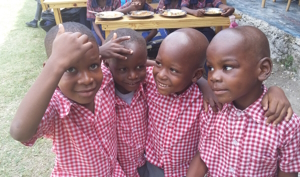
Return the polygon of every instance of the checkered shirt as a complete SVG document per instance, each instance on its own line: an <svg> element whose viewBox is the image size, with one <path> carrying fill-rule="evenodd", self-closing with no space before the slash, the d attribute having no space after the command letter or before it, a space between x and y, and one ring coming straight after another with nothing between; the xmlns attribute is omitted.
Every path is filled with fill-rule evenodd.
<svg viewBox="0 0 300 177"><path fill-rule="evenodd" d="M117 130L118 150L117 154L118 160L121 166L127 177L134 177L138 176L137 168L142 166L146 163L144 155L146 143L147 127L147 105L143 87L141 83L139 88L134 94L132 101L130 105L128 104L116 95L116 103L117 125ZM102 70L104 75L108 77L112 78L110 71L106 67L102 65ZM113 80L111 80L111 81L113 85Z"/></svg>
<svg viewBox="0 0 300 177"><path fill-rule="evenodd" d="M122 176L122 171L117 162L117 147L116 122L114 92L114 87L109 87L108 80L104 78L101 88L95 96L95 113L93 113L84 107L70 100L62 94L58 87L52 97L45 113L39 125L37 132L32 139L24 143L26 146L32 146L39 137L47 137L53 139L53 146L52 148L56 155L55 165L51 176L112 176L113 174L116 176Z"/></svg>
<svg viewBox="0 0 300 177"><path fill-rule="evenodd" d="M102 12L105 11L113 11L120 7L121 5L121 4L120 0L106 0L106 4L104 8L102 8L97 4L97 0L88 0L87 3L87 20L90 21L95 21L95 14L88 11Z"/></svg>
<svg viewBox="0 0 300 177"><path fill-rule="evenodd" d="M178 0L178 2L175 6L171 6L172 4L171 5L171 0L160 0L158 4L157 9L156 11L159 12L159 10L164 8L165 6L165 9L181 9L181 4L182 0Z"/></svg>
<svg viewBox="0 0 300 177"><path fill-rule="evenodd" d="M218 7L222 4L221 0L204 0L200 2L200 0L182 0L181 7L187 7L191 9L199 9L209 7Z"/></svg>
<svg viewBox="0 0 300 177"><path fill-rule="evenodd" d="M194 155L196 154L199 141L200 131L199 121L200 117L203 113L202 107L203 105L203 100L202 95L197 85L193 84L183 93L179 95L173 94L165 96L158 93L153 75L152 73L147 79L146 93L148 106L148 135L146 143L146 153L147 161L158 167L163 168L166 177L181 177L186 175L189 165ZM153 71L152 67L146 69Z"/></svg>
<svg viewBox="0 0 300 177"><path fill-rule="evenodd" d="M261 104L262 97L268 91L264 86L264 92L260 98L243 111L235 108L233 104L225 104L220 114L213 114L211 109L208 116L204 116L201 123L201 136L199 144L199 149L201 157L209 169L208 176L253 176L257 177L276 176L278 165L281 170L285 172L300 172L300 119L294 114L292 118L289 122L283 121L276 127L265 124L266 119Z"/></svg>
<svg viewBox="0 0 300 177"><path fill-rule="evenodd" d="M140 10L145 10L154 12L155 10L147 3L145 3L143 8ZM131 2L129 2L125 3L122 7L121 5L121 9L123 9L129 7L131 4Z"/></svg>

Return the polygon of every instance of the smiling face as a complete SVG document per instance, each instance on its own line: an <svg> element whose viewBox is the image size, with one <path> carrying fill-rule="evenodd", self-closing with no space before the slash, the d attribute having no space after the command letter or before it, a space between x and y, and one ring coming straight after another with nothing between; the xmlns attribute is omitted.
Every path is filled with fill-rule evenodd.
<svg viewBox="0 0 300 177"><path fill-rule="evenodd" d="M252 45L247 44L248 40L241 35L233 32L227 32L216 36L210 44L207 50L207 65L209 70L208 73L208 82L210 86L214 92L219 102L224 103L228 103L233 102L237 108L244 109L253 103L263 93L261 88L262 82L258 79L260 72L259 60L256 52L249 49L253 48Z"/></svg>
<svg viewBox="0 0 300 177"><path fill-rule="evenodd" d="M127 55L127 59L125 60L111 59L111 61L108 61L107 64L113 76L114 82L115 82L115 86L117 90L124 94L134 91L138 89L141 82L145 79L146 75L146 66L145 66L147 59L147 53L146 48L142 48L137 42L131 42L133 43L128 43L126 47L131 49L132 51L133 49L133 54Z"/></svg>
<svg viewBox="0 0 300 177"><path fill-rule="evenodd" d="M82 105L92 111L94 110L94 98L100 87L102 82L103 77L101 67L101 61L99 57L99 51L97 43L95 41L91 41L93 44L93 48L87 51L81 60L65 72L60 80L58 86L64 95L71 100L75 101L77 103Z"/></svg>
<svg viewBox="0 0 300 177"><path fill-rule="evenodd" d="M195 30L191 29L183 29L176 32L170 34L163 42L160 47L156 60L156 65L153 69L153 73L157 88L159 93L163 95L168 95L173 93L180 94L184 92L193 82L195 82L202 76L203 70L200 66L204 59L205 51L208 43L206 38L202 34ZM193 36L194 38L190 37ZM197 41L197 43L194 42Z"/></svg>

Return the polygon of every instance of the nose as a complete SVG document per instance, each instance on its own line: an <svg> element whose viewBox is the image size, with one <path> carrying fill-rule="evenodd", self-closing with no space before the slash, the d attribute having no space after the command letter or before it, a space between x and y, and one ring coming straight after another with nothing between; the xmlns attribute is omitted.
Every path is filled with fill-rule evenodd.
<svg viewBox="0 0 300 177"><path fill-rule="evenodd" d="M208 78L211 82L215 83L216 82L220 82L221 81L221 77L222 73L220 70L217 70L213 71L209 71L208 74Z"/></svg>
<svg viewBox="0 0 300 177"><path fill-rule="evenodd" d="M82 72L82 74L81 74L79 79L78 80L78 84L82 84L87 85L91 84L94 80L92 76L91 78L91 74L88 72Z"/></svg>
<svg viewBox="0 0 300 177"><path fill-rule="evenodd" d="M138 74L134 71L132 69L129 73L128 78L133 80L138 78Z"/></svg>
<svg viewBox="0 0 300 177"><path fill-rule="evenodd" d="M166 69L161 69L157 74L158 78L162 80L167 79L167 76L166 73L167 75L166 71L167 73Z"/></svg>

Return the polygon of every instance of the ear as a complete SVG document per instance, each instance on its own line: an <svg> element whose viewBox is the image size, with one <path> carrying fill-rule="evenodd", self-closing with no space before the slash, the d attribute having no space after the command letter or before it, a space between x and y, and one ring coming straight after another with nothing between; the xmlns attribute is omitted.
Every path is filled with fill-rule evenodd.
<svg viewBox="0 0 300 177"><path fill-rule="evenodd" d="M44 61L43 64L43 69L45 66L47 61Z"/></svg>
<svg viewBox="0 0 300 177"><path fill-rule="evenodd" d="M109 64L108 60L103 60L104 65L108 68L109 68Z"/></svg>
<svg viewBox="0 0 300 177"><path fill-rule="evenodd" d="M261 59L258 64L260 66L258 66L260 71L259 72L258 76L258 80L262 82L268 78L271 74L272 70L272 60L268 57L264 57L266 58Z"/></svg>
<svg viewBox="0 0 300 177"><path fill-rule="evenodd" d="M197 68L194 72L192 80L193 83L196 83L202 76L204 72L204 69L202 68Z"/></svg>

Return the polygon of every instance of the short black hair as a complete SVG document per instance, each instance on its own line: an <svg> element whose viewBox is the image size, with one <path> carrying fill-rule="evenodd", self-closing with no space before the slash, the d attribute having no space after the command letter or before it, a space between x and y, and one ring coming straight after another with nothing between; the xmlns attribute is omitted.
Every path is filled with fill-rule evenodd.
<svg viewBox="0 0 300 177"><path fill-rule="evenodd" d="M87 35L90 41L95 41L96 43L96 40L91 31L91 30L84 25L76 22L68 22L61 24L64 26L65 32L79 32L83 34ZM47 32L44 42L44 43L46 51L47 57L51 57L50 56L52 52L52 45L55 38L57 34L59 27L58 29L58 25L57 25L53 27Z"/></svg>
<svg viewBox="0 0 300 177"><path fill-rule="evenodd" d="M116 33L117 35L117 37L130 36L130 39L125 41L121 42L122 45L127 46L127 44L134 43L136 43L140 45L140 47L147 48L145 39L144 39L142 35L135 31L129 28L120 28L111 32L108 36L106 40L107 41L111 40L113 38L113 34Z"/></svg>

